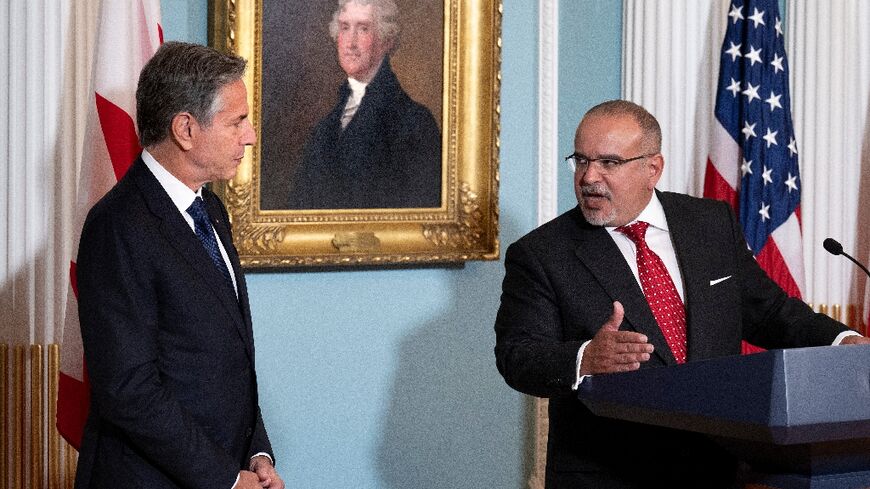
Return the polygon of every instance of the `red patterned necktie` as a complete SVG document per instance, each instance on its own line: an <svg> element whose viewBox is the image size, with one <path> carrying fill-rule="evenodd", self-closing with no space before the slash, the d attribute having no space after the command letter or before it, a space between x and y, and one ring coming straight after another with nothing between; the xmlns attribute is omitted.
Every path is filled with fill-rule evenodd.
<svg viewBox="0 0 870 489"><path fill-rule="evenodd" d="M650 223L638 221L626 226L615 228L634 242L637 249L637 264L642 288L654 316L677 362L683 364L686 360L686 319L684 305L679 296L672 279L661 258L646 245L645 234Z"/></svg>

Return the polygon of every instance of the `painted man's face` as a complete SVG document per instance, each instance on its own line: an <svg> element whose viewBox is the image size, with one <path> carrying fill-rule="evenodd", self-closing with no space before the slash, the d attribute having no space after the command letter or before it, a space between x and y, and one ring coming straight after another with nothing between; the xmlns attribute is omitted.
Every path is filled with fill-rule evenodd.
<svg viewBox="0 0 870 489"><path fill-rule="evenodd" d="M374 77L383 58L390 48L390 43L383 41L380 37L374 16L373 5L361 5L352 1L344 5L338 17L338 27L337 44L339 64L348 76L362 82L368 82Z"/></svg>

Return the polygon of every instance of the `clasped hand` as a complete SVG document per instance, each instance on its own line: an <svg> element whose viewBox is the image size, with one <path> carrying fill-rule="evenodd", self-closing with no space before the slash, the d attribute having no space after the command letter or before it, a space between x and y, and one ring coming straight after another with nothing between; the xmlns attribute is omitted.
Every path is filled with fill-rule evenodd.
<svg viewBox="0 0 870 489"><path fill-rule="evenodd" d="M648 338L640 333L628 331L618 331L624 316L624 309L620 302L616 301L613 305L613 311L611 315L587 346L582 356L580 374L585 375L630 371L639 369L642 362L648 361L653 350L653 345L648 342Z"/></svg>

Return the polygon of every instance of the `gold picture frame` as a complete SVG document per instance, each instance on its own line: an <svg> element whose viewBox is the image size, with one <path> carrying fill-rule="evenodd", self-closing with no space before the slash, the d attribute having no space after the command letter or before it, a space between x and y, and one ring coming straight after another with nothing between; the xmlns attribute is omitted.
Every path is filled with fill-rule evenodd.
<svg viewBox="0 0 870 489"><path fill-rule="evenodd" d="M263 2L276 0L209 0L209 43L218 49L235 53L250 61L245 77L252 120L259 140L243 159L234 180L215 183L213 187L226 204L233 226L234 240L243 266L251 268L283 268L301 266L396 265L420 265L497 259L499 254L498 229L498 178L501 1L497 0L434 0L443 3L443 71L440 120L442 149L441 206L432 208L351 209L302 210L261 208L262 165L260 141L263 127ZM335 97L333 88L329 88L324 96Z"/></svg>

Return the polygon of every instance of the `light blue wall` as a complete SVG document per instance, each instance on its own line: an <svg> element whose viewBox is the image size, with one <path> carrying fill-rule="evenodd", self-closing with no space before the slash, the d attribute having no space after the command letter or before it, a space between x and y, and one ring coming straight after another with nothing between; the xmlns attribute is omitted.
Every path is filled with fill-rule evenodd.
<svg viewBox="0 0 870 489"><path fill-rule="evenodd" d="M622 2L618 0L564 0L560 2L559 22L560 26L559 81L559 149L561 158L573 152L574 131L586 110L603 101L621 97ZM577 202L573 191L572 174L565 163L560 160L558 208L563 212L575 206Z"/></svg>
<svg viewBox="0 0 870 489"><path fill-rule="evenodd" d="M493 324L504 266L500 262L471 262L461 268L439 268L418 270L251 273L247 275L253 312L262 408L282 473L290 486L311 489L356 488L401 489L523 488L529 472L531 413L528 399L508 388L495 369ZM500 220L502 249L535 226L536 207L537 85L537 1L505 0L503 19ZM562 64L560 99L567 112L559 126L575 126L579 111L596 101L618 96L619 56L611 57L619 38L619 1L563 2L563 35L573 45L559 57ZM162 0L165 38L206 43L206 0ZM582 21L583 34L573 33L568 17Z"/></svg>

